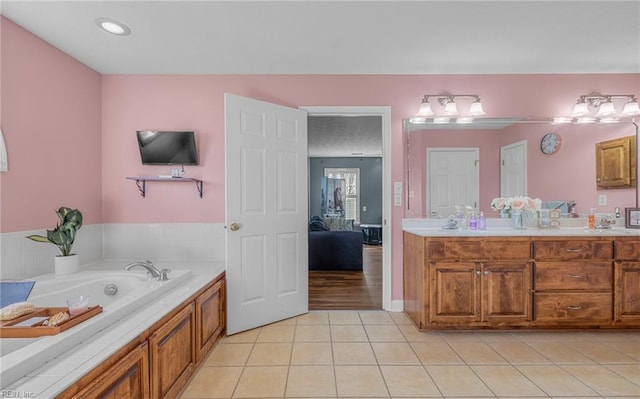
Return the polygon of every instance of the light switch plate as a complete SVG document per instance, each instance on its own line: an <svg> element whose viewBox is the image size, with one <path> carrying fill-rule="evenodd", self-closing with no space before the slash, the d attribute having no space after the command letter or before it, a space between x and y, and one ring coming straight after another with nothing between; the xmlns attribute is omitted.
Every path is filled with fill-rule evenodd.
<svg viewBox="0 0 640 399"><path fill-rule="evenodd" d="M604 195L599 195L598 200L598 204L601 206L607 205L607 195L606 195L602 194Z"/></svg>
<svg viewBox="0 0 640 399"><path fill-rule="evenodd" d="M399 195L403 194L402 193L402 182L394 182L394 194Z"/></svg>

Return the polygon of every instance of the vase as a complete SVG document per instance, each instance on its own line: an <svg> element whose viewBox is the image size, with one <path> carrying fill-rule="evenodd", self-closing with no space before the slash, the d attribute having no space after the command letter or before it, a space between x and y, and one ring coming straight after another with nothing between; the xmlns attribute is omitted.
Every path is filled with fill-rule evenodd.
<svg viewBox="0 0 640 399"><path fill-rule="evenodd" d="M79 271L79 254L74 254L67 256L54 256L54 275L67 275L75 273Z"/></svg>
<svg viewBox="0 0 640 399"><path fill-rule="evenodd" d="M506 209L502 209L500 212L500 218L511 218L511 216L510 211Z"/></svg>
<svg viewBox="0 0 640 399"><path fill-rule="evenodd" d="M514 229L520 230L525 229L526 229L525 220L525 214L523 211L519 210L513 210L512 212L513 224Z"/></svg>

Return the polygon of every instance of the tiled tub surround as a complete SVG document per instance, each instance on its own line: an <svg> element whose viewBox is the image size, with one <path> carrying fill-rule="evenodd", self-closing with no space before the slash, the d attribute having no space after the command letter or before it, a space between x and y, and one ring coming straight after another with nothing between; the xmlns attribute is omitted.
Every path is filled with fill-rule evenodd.
<svg viewBox="0 0 640 399"><path fill-rule="evenodd" d="M176 270L174 276L170 273L169 277L174 279L176 283L158 297L143 305L135 310L118 313L113 319L108 319L109 314L117 312L106 306L104 312L77 326L55 336L29 340L34 345L46 349L52 345L63 344L48 355L49 359L39 359L40 367L26 371L20 375L19 368L6 369L9 365L2 359L1 389L33 393L37 397L48 398L56 396L89 371L102 363L126 343L131 341L196 292L224 271L224 264L220 262L170 262L158 265ZM90 272L110 270L120 274L124 264L118 261L101 261L84 267ZM99 327L92 330L90 334L82 334L78 328L90 327L96 323ZM189 270L182 282L178 276L180 268ZM129 272L135 275L144 276L144 270ZM8 355L14 356L18 351Z"/></svg>
<svg viewBox="0 0 640 399"><path fill-rule="evenodd" d="M73 248L74 252L80 255L81 270L87 265L102 260L144 260L149 259L153 261L225 261L224 223L157 223L147 224L125 223L104 224L84 225L79 232ZM19 279L32 277L53 272L53 257L59 254L59 250L53 245L34 242L25 238L29 234L43 234L45 229L5 233L0 234L0 279Z"/></svg>

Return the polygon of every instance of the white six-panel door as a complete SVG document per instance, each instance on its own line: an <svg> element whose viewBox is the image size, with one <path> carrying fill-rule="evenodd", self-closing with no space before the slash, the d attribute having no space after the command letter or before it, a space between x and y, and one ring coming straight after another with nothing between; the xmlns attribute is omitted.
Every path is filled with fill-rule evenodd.
<svg viewBox="0 0 640 399"><path fill-rule="evenodd" d="M427 148L427 185L428 215L445 218L455 214L455 205L464 206L468 205L477 208L479 199L479 148Z"/></svg>
<svg viewBox="0 0 640 399"><path fill-rule="evenodd" d="M527 195L527 141L525 140L500 147L500 171L501 197L523 196Z"/></svg>
<svg viewBox="0 0 640 399"><path fill-rule="evenodd" d="M308 312L308 276L307 221L308 215L307 113L303 111L225 93L226 234L227 334L233 334Z"/></svg>

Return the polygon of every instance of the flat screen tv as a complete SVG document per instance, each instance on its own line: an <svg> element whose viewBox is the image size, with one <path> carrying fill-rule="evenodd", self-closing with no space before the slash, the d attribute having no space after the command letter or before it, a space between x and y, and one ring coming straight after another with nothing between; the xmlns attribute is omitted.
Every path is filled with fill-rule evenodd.
<svg viewBox="0 0 640 399"><path fill-rule="evenodd" d="M148 165L198 165L195 137L194 131L159 131L145 130L143 131L137 131L137 137L142 163Z"/></svg>

